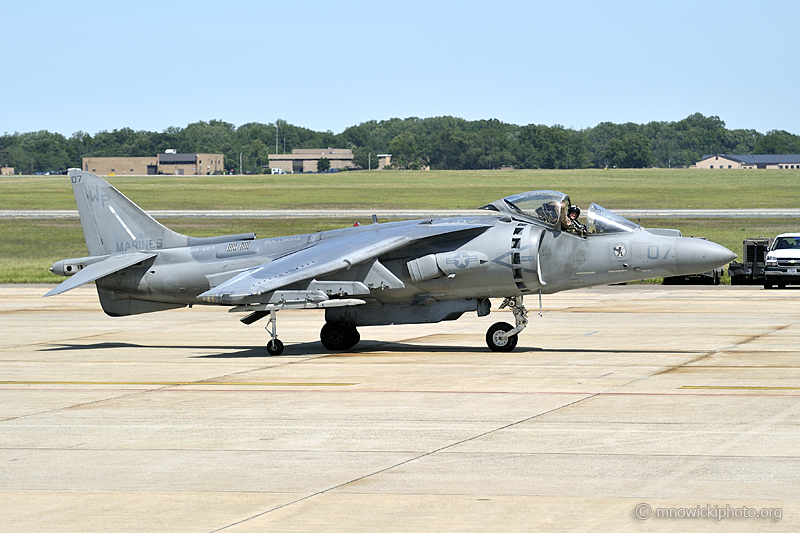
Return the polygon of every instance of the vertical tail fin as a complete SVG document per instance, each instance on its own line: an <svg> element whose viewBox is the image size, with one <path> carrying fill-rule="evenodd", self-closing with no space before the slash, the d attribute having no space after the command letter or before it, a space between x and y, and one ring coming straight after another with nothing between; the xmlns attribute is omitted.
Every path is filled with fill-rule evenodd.
<svg viewBox="0 0 800 533"><path fill-rule="evenodd" d="M142 251L146 250L187 246L190 241L189 237L175 232L163 226L107 182L94 174L77 169L70 169L69 173L89 254L93 256L114 254L134 250Z"/></svg>

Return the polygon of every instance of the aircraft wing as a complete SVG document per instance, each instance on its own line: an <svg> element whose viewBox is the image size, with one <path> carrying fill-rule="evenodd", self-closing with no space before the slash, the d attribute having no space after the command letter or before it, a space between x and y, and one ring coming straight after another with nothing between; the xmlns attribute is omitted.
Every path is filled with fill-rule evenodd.
<svg viewBox="0 0 800 533"><path fill-rule="evenodd" d="M90 264L85 267L44 295L46 297L60 294L82 285L114 273L151 258L157 256L157 253L136 252L113 256L98 262Z"/></svg>
<svg viewBox="0 0 800 533"><path fill-rule="evenodd" d="M264 265L242 273L198 296L208 302L227 304L253 303L253 297L271 292L291 284L324 276L344 269L349 270L353 265L360 264L424 239L445 235L466 232L482 232L489 228L491 224L438 223L424 222L412 225L406 224L387 228L381 225L370 231L371 226L367 226L360 232L353 232L321 239L317 244L282 257Z"/></svg>

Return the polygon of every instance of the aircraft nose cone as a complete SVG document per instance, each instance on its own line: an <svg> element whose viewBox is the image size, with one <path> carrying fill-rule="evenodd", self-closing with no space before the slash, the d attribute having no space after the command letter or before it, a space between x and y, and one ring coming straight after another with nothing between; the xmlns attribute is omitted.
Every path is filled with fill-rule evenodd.
<svg viewBox="0 0 800 533"><path fill-rule="evenodd" d="M726 248L714 242L696 238L678 238L675 242L675 248L676 268L679 275L697 274L718 268L728 263L738 256Z"/></svg>

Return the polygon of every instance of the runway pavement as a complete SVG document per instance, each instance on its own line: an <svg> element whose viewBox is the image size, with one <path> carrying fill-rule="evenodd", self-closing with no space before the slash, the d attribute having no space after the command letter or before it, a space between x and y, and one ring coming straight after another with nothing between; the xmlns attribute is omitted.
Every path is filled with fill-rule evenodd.
<svg viewBox="0 0 800 533"><path fill-rule="evenodd" d="M268 336L261 325L244 326L222 308L204 307L115 319L103 315L92 287L83 287L56 298L41 298L48 285L2 285L0 297L0 531L754 531L797 531L800 517L800 290L766 291L759 287L613 286L544 296L544 317L534 316L512 354L490 353L485 346L484 333L494 321L512 319L506 311L441 324L361 328L362 341L351 353L327 353L317 339L324 317L317 311L281 311L277 329L287 348L281 357L268 357L262 347Z"/></svg>

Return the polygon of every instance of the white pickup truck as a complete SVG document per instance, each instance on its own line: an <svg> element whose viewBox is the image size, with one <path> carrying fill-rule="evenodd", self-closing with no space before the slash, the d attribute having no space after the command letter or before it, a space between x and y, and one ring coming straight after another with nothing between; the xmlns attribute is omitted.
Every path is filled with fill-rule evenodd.
<svg viewBox="0 0 800 533"><path fill-rule="evenodd" d="M765 258L764 289L772 289L776 284L778 288L784 288L787 284L800 285L800 233L786 233L776 236Z"/></svg>

